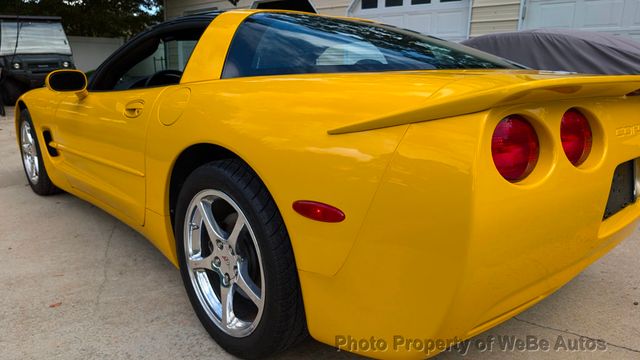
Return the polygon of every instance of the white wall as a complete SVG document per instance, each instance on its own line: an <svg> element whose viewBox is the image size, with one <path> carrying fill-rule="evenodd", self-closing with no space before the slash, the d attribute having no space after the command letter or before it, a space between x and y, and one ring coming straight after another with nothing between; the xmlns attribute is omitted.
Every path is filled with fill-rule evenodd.
<svg viewBox="0 0 640 360"><path fill-rule="evenodd" d="M68 36L73 55L76 68L85 72L96 69L104 60L123 44L123 39L119 38L82 37L74 36Z"/></svg>

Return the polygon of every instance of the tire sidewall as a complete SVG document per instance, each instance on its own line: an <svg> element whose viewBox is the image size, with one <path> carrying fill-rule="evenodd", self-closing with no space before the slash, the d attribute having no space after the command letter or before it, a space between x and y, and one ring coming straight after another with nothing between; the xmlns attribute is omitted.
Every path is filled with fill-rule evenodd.
<svg viewBox="0 0 640 360"><path fill-rule="evenodd" d="M196 170L189 177L181 189L176 210L175 235L177 252L181 275L190 300L197 315L210 335L228 352L246 357L254 357L242 353L248 349L254 351L268 345L271 329L277 309L270 306L274 287L270 286L275 280L272 273L275 265L275 260L267 242L269 238L265 226L251 201L241 187L234 182L230 175L219 168L214 166L205 166ZM260 254L263 267L265 282L262 286L265 292L264 307L262 316L256 329L248 336L241 338L233 337L225 333L213 322L202 308L192 284L186 263L186 258L184 244L184 229L186 214L192 199L200 192L208 189L219 190L232 198L243 211L253 231L260 250Z"/></svg>
<svg viewBox="0 0 640 360"><path fill-rule="evenodd" d="M33 190L37 192L37 190L42 182L42 170L44 167L39 141L34 128L34 125L30 117L29 111L25 109L21 112L18 136L20 145L20 152L23 169L29 183ZM25 164L24 163L24 150L22 146L22 128L24 123L29 124L31 136L34 138L36 151L38 158L37 160L39 173L37 182L33 183L29 175Z"/></svg>
<svg viewBox="0 0 640 360"><path fill-rule="evenodd" d="M28 183L33 191L40 196L47 196L60 193L60 189L54 185L49 177L44 161L44 155L41 149L39 138L37 132L30 115L29 111L25 108L20 110L20 121L17 136L19 142L21 162L22 162L24 172ZM27 172L23 159L22 138L22 128L23 122L27 122L30 126L32 135L35 141L35 147L38 157L39 175L37 183L34 184L31 180Z"/></svg>

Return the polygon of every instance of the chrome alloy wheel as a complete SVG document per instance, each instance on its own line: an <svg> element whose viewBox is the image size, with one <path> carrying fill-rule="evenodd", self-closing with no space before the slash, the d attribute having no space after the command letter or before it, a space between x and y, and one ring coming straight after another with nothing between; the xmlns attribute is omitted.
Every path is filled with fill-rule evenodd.
<svg viewBox="0 0 640 360"><path fill-rule="evenodd" d="M40 176L39 161L36 145L31 126L28 121L22 121L21 128L21 149L24 166L29 179L32 184L37 184Z"/></svg>
<svg viewBox="0 0 640 360"><path fill-rule="evenodd" d="M253 231L245 215L236 202L223 192L215 190L202 190L192 199L186 213L184 228L184 248L187 267L191 282L200 303L210 319L225 333L233 337L241 338L250 335L258 326L264 309L265 289L264 272L258 244Z"/></svg>

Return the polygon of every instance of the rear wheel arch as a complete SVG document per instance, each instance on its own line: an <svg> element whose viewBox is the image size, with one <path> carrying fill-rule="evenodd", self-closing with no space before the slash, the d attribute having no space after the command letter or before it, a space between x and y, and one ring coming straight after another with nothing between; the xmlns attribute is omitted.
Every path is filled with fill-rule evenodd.
<svg viewBox="0 0 640 360"><path fill-rule="evenodd" d="M169 180L169 189L168 204L172 226L175 230L175 213L178 196L182 187L188 176L201 166L214 161L229 159L236 159L243 160L240 156L225 147L209 143L198 143L190 146L184 149L176 159L172 167Z"/></svg>
<svg viewBox="0 0 640 360"><path fill-rule="evenodd" d="M282 209L275 200L271 190L261 175L252 164L247 161L240 155L226 147L212 143L200 143L187 146L175 159L168 177L168 186L166 200L168 203L169 216L171 224L171 230L175 232L177 226L176 219L179 195L188 177L199 168L205 165L222 160L239 160L261 185L266 193L271 198L278 213L282 216ZM285 231L289 234L288 230Z"/></svg>

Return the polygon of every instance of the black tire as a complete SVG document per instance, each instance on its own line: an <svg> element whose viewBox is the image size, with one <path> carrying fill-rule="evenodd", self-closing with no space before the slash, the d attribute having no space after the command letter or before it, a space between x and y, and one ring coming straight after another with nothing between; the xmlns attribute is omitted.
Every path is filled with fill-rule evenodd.
<svg viewBox="0 0 640 360"><path fill-rule="evenodd" d="M19 139L21 157L24 171L30 186L35 193L42 196L46 196L56 194L62 191L54 185L48 175L43 160L43 156L35 129L28 110L26 109L22 109L20 117L20 124L17 135ZM25 149L23 145L23 125L28 123L28 132L35 141L33 144L33 149L37 155L38 175L37 179L34 180L30 175L25 162Z"/></svg>
<svg viewBox="0 0 640 360"><path fill-rule="evenodd" d="M242 161L235 159L228 159L209 163L198 168L187 178L180 192L177 202L175 225L176 246L182 278L190 301L200 321L215 341L228 352L241 358L253 359L266 357L284 350L305 339L308 335L300 286L293 252L288 234L282 218L269 192L252 169ZM205 306L197 296L186 261L185 228L185 221L193 199L206 190L220 191L230 197L242 211L255 236L253 242L257 243L264 273L264 303L261 317L252 333L243 337L235 337L222 330L205 311ZM223 277L215 273L214 277Z"/></svg>
<svg viewBox="0 0 640 360"><path fill-rule="evenodd" d="M15 106L16 102L23 92L23 87L17 82L13 80L9 79L5 79L2 83L2 88L1 86L0 91L2 94L2 100L5 105L10 106Z"/></svg>

